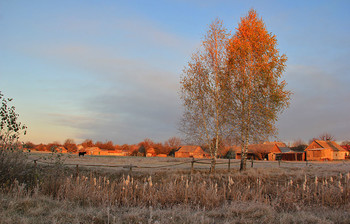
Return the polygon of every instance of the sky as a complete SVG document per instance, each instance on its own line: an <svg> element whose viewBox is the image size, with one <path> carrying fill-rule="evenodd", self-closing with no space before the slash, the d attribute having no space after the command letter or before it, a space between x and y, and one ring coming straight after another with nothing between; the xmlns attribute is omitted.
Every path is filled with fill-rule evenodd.
<svg viewBox="0 0 350 224"><path fill-rule="evenodd" d="M112 140L115 144L135 144L148 137L157 142L164 141L173 136L182 136L178 129L182 111L182 105L179 97L180 77L183 69L199 46L209 24L217 18L221 19L227 29L234 33L240 20L253 7L265 23L268 31L276 35L280 52L287 55L288 59L284 78L293 94L290 107L281 114L277 123L279 131L277 140L288 142L300 139L306 141L325 132L331 133L338 141L350 139L350 1L324 0L297 1L205 0L134 1L102 0L66 1L34 0L30 1L0 0L0 91L7 97L11 97L22 122L28 126L28 134L21 139L38 143L46 143L73 138L78 144L87 138L96 141Z"/></svg>

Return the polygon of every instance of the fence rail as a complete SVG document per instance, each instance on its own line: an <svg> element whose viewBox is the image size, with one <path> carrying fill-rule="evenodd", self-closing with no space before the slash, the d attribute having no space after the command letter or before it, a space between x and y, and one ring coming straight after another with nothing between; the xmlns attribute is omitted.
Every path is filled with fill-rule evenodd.
<svg viewBox="0 0 350 224"><path fill-rule="evenodd" d="M92 164L62 163L62 165L67 166L75 166L79 173L79 167L94 167L117 168L129 169L130 173L133 169L150 169L169 168L178 166L186 164L190 164L191 173L195 170L195 168L199 169L203 169L203 165L202 167L195 167L195 164L208 165L208 167L204 167L210 169L211 165L211 160L205 159L198 159L192 158L192 160L170 164L154 166L146 166L130 164L109 165L103 164ZM262 164L269 165L274 164L278 164L278 167L289 167L289 165L293 165L306 166L313 164L318 164L316 163L312 163L309 161L295 162L297 161L280 161L282 160L274 161L267 161L251 160L247 160L247 168L249 165L253 168L255 163L257 167L257 165ZM230 159L228 159L227 162L219 161L216 162L216 165L227 165L227 170L230 171L233 167L230 167L241 163L240 161L233 161ZM53 165L56 163L54 162L48 162L37 159L35 160L31 160L35 163L35 167L38 163L42 164Z"/></svg>

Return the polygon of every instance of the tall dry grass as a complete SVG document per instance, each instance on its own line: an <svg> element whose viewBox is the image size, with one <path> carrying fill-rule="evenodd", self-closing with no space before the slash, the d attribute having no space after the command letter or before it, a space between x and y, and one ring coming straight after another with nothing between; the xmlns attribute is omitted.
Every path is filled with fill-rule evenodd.
<svg viewBox="0 0 350 224"><path fill-rule="evenodd" d="M256 202L269 205L280 211L299 210L304 207L319 206L334 208L349 206L350 186L350 172L332 176L320 177L307 175L301 176L296 176L274 173L262 175L255 173L218 174L214 175L203 173L192 174L178 173L173 174L163 173L157 176L147 175L135 177L124 175L120 178L111 180L106 176L101 176L94 174L76 176L72 175L63 177L56 189L48 188L48 184L44 182L41 186L41 191L60 200L67 200L75 202L81 205L98 206L124 206L129 207L140 206L169 207L182 205L194 208L199 207L212 209L224 204L229 204L233 202Z"/></svg>

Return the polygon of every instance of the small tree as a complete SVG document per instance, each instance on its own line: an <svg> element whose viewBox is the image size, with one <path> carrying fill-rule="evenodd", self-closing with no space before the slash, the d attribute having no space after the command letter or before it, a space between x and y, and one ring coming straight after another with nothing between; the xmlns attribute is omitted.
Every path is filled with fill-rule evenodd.
<svg viewBox="0 0 350 224"><path fill-rule="evenodd" d="M246 170L246 164L248 144L253 141L256 142L263 140L276 133L275 123L277 120L278 113L282 111L288 106L291 93L290 91L285 90L286 82L280 80L285 68L285 64L287 59L285 55L279 55L279 51L276 47L277 43L276 37L267 31L263 20L258 17L255 10L250 10L247 16L242 18L236 32L230 40L227 49L228 55L229 81L227 87L230 92L230 112L231 123L240 142L242 153L241 165L240 170Z"/></svg>
<svg viewBox="0 0 350 224"><path fill-rule="evenodd" d="M13 100L10 98L5 99L3 95L0 90L0 99L1 103L0 114L0 149L7 149L14 146L18 143L19 138L21 134L26 134L27 127L20 122L18 120L19 115L15 112L15 107L13 106L7 105Z"/></svg>
<svg viewBox="0 0 350 224"><path fill-rule="evenodd" d="M335 137L329 133L326 132L324 133L320 135L319 135L318 139L325 141L335 141Z"/></svg>
<svg viewBox="0 0 350 224"><path fill-rule="evenodd" d="M341 144L342 147L347 150L350 151L350 141L346 140L348 141L343 141Z"/></svg>
<svg viewBox="0 0 350 224"><path fill-rule="evenodd" d="M170 138L166 141L164 142L164 146L170 148L171 150L174 149L178 149L181 145L182 141L181 138L176 137L172 137Z"/></svg>
<svg viewBox="0 0 350 224"><path fill-rule="evenodd" d="M92 140L91 139L87 139L83 141L82 145L84 148L93 147L95 146Z"/></svg>
<svg viewBox="0 0 350 224"><path fill-rule="evenodd" d="M58 147L62 146L62 144L60 142L56 141L53 142L46 145L48 146L46 147L48 151L55 152Z"/></svg>
<svg viewBox="0 0 350 224"><path fill-rule="evenodd" d="M183 103L185 109L181 126L181 131L185 133L186 137L200 144L208 144L212 160L211 169L214 172L219 145L219 141L227 132L227 104L225 104L226 97L224 93L227 93L224 89L225 85L226 61L227 56L226 51L226 45L228 40L229 34L223 26L222 22L217 19L209 26L208 33L204 36L201 49L196 53L192 55L192 59L185 68L181 80L181 96ZM215 145L211 144L215 138Z"/></svg>
<svg viewBox="0 0 350 224"><path fill-rule="evenodd" d="M296 151L304 151L307 147L306 143L303 140L299 139L295 141L294 141L291 146L291 150L292 149Z"/></svg>
<svg viewBox="0 0 350 224"><path fill-rule="evenodd" d="M36 145L33 143L29 141L27 141L23 146L24 148L29 149L35 149Z"/></svg>
<svg viewBox="0 0 350 224"><path fill-rule="evenodd" d="M64 142L63 147L69 152L76 152L77 150L77 146L73 139L68 139Z"/></svg>

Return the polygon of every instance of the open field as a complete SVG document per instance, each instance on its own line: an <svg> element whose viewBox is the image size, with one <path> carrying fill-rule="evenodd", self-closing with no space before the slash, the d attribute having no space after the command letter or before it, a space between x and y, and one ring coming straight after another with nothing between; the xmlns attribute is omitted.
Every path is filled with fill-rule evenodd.
<svg viewBox="0 0 350 224"><path fill-rule="evenodd" d="M209 172L209 164L195 164L191 173L191 159L169 158L109 157L84 157L61 155L38 154L32 153L26 157L19 153L0 154L0 170L7 170L11 171L5 179L0 176L1 183L0 200L0 223L350 223L350 162L344 162L307 163L282 163L263 161L254 163L254 167L242 172L238 172L238 164L233 165L231 170L227 172L227 164L222 164L214 175ZM153 168L134 168L131 172L122 165L131 164L141 167L155 167ZM105 164L122 166L117 167L83 166L88 165ZM78 173L75 164L80 164ZM38 158L37 166L32 162ZM171 167L174 163L181 165ZM218 160L223 162L228 160Z"/></svg>

